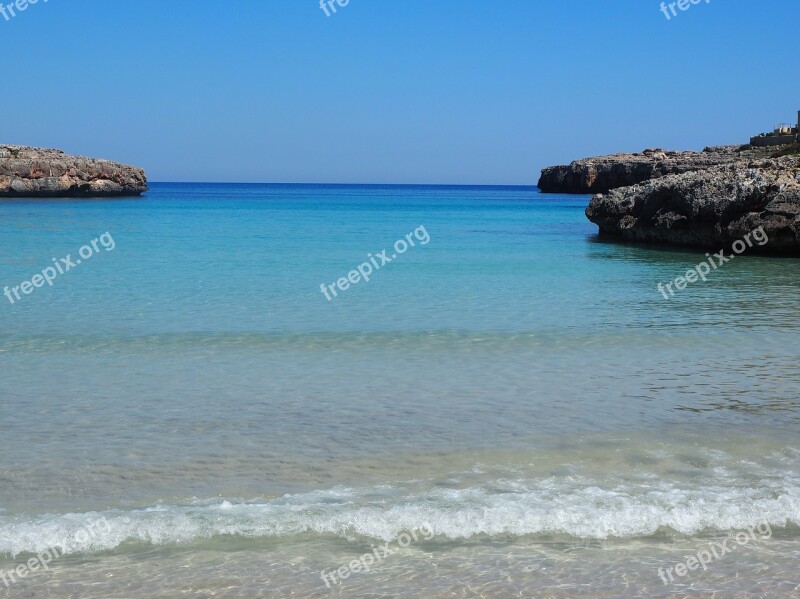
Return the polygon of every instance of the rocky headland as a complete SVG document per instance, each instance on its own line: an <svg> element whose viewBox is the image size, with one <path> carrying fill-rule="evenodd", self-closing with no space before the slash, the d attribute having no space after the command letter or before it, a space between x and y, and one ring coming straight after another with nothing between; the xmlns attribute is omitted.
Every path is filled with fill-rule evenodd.
<svg viewBox="0 0 800 599"><path fill-rule="evenodd" d="M137 196L148 190L146 175L142 169L106 160L73 156L59 150L10 145L0 145L0 197L84 197Z"/></svg>
<svg viewBox="0 0 800 599"><path fill-rule="evenodd" d="M640 153L623 153L577 160L569 164L543 168L538 185L542 192L549 193L589 194L604 193L616 188L638 184L659 177L707 169L714 166L730 163L753 157L764 157L768 156L767 151L736 146L706 147L702 152L692 151L667 151L660 149L648 149Z"/></svg>
<svg viewBox="0 0 800 599"><path fill-rule="evenodd" d="M542 191L569 193L595 193L586 211L588 219L599 226L600 235L628 241L650 242L719 249L762 226L770 242L754 251L800 255L800 154L796 146L757 148L746 146L723 146L696 152L669 152L661 150L648 150L640 154L622 154L576 161L569 165L544 169L540 183Z"/></svg>

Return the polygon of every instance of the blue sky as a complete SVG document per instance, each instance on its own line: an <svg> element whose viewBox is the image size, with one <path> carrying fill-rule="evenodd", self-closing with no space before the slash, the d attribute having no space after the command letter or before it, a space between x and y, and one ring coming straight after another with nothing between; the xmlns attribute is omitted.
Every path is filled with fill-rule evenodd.
<svg viewBox="0 0 800 599"><path fill-rule="evenodd" d="M145 167L152 181L214 181L535 184L541 167L585 156L658 147L689 149L715 144L746 142L749 135L795 119L800 105L800 77L798 72L800 4L797 0L713 0L695 5L668 21L659 10L660 0L354 0L327 18L316 0L41 0L7 21L0 16L4 117L0 123L0 142L56 147L75 153L116 159Z"/></svg>

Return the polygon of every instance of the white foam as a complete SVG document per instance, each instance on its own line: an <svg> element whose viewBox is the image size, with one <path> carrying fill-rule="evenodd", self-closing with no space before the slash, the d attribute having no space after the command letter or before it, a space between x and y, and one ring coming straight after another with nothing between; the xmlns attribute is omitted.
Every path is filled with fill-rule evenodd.
<svg viewBox="0 0 800 599"><path fill-rule="evenodd" d="M685 488L664 481L628 483L606 488L578 477L557 477L534 483L527 481L495 481L484 486L459 489L431 488L423 492L384 486L365 489L336 488L255 502L233 501L195 501L184 505L160 506L128 511L112 510L100 513L50 515L32 518L0 516L0 552L16 555L25 552L39 553L55 546L69 546L69 552L93 552L113 549L128 541L157 545L184 544L224 535L244 537L290 537L307 533L332 535L350 539L360 537L392 541L401 533L426 525L434 531L438 540L457 540L483 536L567 535L583 539L632 538L649 536L662 529L690 536L706 530L741 530L766 522L776 528L800 524L800 486L793 477L768 478L755 487L710 485ZM74 539L77 532L89 522L105 517L111 530L88 539Z"/></svg>

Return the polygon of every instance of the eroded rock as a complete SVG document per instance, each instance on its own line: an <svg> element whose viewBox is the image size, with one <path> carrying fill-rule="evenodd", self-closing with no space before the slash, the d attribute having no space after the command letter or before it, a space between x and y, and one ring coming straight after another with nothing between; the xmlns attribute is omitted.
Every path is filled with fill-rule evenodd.
<svg viewBox="0 0 800 599"><path fill-rule="evenodd" d="M0 145L0 197L80 197L135 196L148 190L145 172L141 169L111 161L69 155L59 150L9 145Z"/></svg>

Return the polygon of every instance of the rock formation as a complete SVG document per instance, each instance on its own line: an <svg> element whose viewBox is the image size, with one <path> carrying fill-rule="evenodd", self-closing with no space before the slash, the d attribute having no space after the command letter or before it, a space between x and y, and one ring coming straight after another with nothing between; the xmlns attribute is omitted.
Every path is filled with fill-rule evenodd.
<svg viewBox="0 0 800 599"><path fill-rule="evenodd" d="M743 149L736 146L707 147L703 152L689 151L681 152L656 149L648 149L641 153L630 154L624 153L578 160L568 165L555 166L543 169L538 185L543 193L569 193L578 194L605 193L615 188L633 185L659 177L706 169L721 164L726 164L759 155L758 150L752 149ZM766 152L762 151L760 155L765 158Z"/></svg>
<svg viewBox="0 0 800 599"><path fill-rule="evenodd" d="M71 156L59 150L7 145L0 145L0 197L92 197L115 196L136 196L148 190L145 172L141 169L106 160Z"/></svg>
<svg viewBox="0 0 800 599"><path fill-rule="evenodd" d="M586 211L587 218L600 227L600 234L632 241L655 242L720 249L762 226L770 241L763 247L754 246L753 251L800 255L800 157L787 156L782 158L741 161L711 167L704 170L656 178L641 184L620 188L593 197Z"/></svg>
<svg viewBox="0 0 800 599"><path fill-rule="evenodd" d="M587 218L599 226L600 235L629 241L652 242L720 249L762 226L769 239L767 245L754 247L753 251L800 255L800 147L795 144L776 148L741 146L710 147L700 152L678 152L653 149L637 154L622 154L578 160L570 164L544 168L538 185L543 192L560 193L595 193L586 211Z"/></svg>

